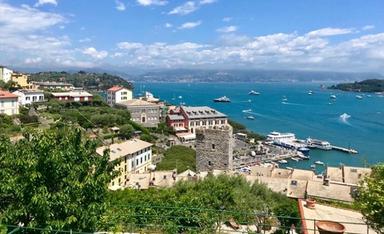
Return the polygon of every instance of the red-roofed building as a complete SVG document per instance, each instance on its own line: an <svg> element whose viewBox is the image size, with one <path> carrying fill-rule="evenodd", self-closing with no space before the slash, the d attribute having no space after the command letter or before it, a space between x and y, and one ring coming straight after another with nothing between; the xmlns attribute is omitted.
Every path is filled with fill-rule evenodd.
<svg viewBox="0 0 384 234"><path fill-rule="evenodd" d="M113 86L107 90L107 103L111 106L116 105L114 104L119 103L125 101L132 100L133 96L132 90L121 86Z"/></svg>
<svg viewBox="0 0 384 234"><path fill-rule="evenodd" d="M19 113L18 96L7 91L1 90L0 91L0 114L13 115L15 115Z"/></svg>

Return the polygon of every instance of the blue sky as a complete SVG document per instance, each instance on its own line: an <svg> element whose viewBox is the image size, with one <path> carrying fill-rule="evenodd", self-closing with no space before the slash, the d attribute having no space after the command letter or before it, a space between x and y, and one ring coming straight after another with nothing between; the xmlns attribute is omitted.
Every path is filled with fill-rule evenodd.
<svg viewBox="0 0 384 234"><path fill-rule="evenodd" d="M119 0L0 0L0 64L12 67L25 67L45 69L88 68L125 69L179 68L234 68L319 70L384 72L384 0L312 0Z"/></svg>

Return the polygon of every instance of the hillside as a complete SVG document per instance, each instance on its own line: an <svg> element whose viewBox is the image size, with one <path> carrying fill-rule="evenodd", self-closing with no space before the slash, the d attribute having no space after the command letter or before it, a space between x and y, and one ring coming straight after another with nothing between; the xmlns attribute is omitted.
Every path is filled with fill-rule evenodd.
<svg viewBox="0 0 384 234"><path fill-rule="evenodd" d="M106 73L98 73L90 72L80 71L76 73L62 72L40 72L31 74L30 79L32 81L46 81L67 82L72 84L76 87L83 87L87 89L96 90L104 90L109 88L114 85L121 85L127 87L133 87L132 83L129 82L121 77L115 75L111 75Z"/></svg>
<svg viewBox="0 0 384 234"><path fill-rule="evenodd" d="M384 80L378 79L370 79L368 80L364 80L359 82L349 83L343 83L331 86L330 88L333 89L337 89L345 91L364 92L384 92Z"/></svg>
<svg viewBox="0 0 384 234"><path fill-rule="evenodd" d="M337 72L308 71L260 70L212 70L183 69L172 69L168 70L152 71L131 77L132 80L140 82L174 82L178 83L209 82L257 82L318 82L335 83L349 81L354 81L370 79L384 78L382 75L374 73L359 73Z"/></svg>

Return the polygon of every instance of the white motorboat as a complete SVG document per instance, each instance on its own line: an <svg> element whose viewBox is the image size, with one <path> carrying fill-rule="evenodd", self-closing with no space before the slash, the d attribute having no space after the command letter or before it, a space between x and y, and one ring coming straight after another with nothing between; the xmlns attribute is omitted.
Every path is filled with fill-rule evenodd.
<svg viewBox="0 0 384 234"><path fill-rule="evenodd" d="M278 163L283 164L287 164L289 162L286 160L279 160Z"/></svg>
<svg viewBox="0 0 384 234"><path fill-rule="evenodd" d="M320 161L315 161L314 163L318 165L324 165L324 162Z"/></svg>

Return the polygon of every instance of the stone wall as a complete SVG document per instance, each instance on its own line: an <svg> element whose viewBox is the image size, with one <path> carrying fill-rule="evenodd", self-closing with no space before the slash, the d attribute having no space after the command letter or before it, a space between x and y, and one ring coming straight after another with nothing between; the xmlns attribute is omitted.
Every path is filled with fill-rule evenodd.
<svg viewBox="0 0 384 234"><path fill-rule="evenodd" d="M196 157L197 171L226 170L232 170L233 166L233 150L232 127L228 125L220 128L200 129L196 129Z"/></svg>

